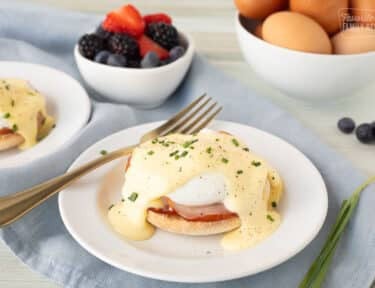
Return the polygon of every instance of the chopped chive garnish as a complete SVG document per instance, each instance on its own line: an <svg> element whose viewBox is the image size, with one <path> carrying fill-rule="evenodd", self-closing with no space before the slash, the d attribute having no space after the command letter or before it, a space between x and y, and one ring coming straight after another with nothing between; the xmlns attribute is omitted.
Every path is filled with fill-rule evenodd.
<svg viewBox="0 0 375 288"><path fill-rule="evenodd" d="M226 164L227 162L228 164L229 160L225 158L222 158L221 161Z"/></svg>
<svg viewBox="0 0 375 288"><path fill-rule="evenodd" d="M179 155L175 155L174 159L177 160L181 157Z"/></svg>
<svg viewBox="0 0 375 288"><path fill-rule="evenodd" d="M122 197L121 202L125 202L125 198L124 200Z"/></svg>
<svg viewBox="0 0 375 288"><path fill-rule="evenodd" d="M261 162L257 161L252 161L251 164L256 167L260 166L261 164Z"/></svg>
<svg viewBox="0 0 375 288"><path fill-rule="evenodd" d="M215 141L218 142L219 142L219 138L216 138Z"/></svg>
<svg viewBox="0 0 375 288"><path fill-rule="evenodd" d="M108 154L109 153L105 150L101 150L100 152L101 156L102 154L103 156Z"/></svg>
<svg viewBox="0 0 375 288"><path fill-rule="evenodd" d="M9 113L5 113L3 116L4 119L10 118L11 114Z"/></svg>
<svg viewBox="0 0 375 288"><path fill-rule="evenodd" d="M147 154L149 155L153 155L154 153L153 149L152 151L151 149L150 152L149 150Z"/></svg>
<svg viewBox="0 0 375 288"><path fill-rule="evenodd" d="M269 214L267 214L267 219L271 221L272 222L274 222L274 218Z"/></svg>
<svg viewBox="0 0 375 288"><path fill-rule="evenodd" d="M243 151L249 152L249 148L246 147L242 149L245 150Z"/></svg>
<svg viewBox="0 0 375 288"><path fill-rule="evenodd" d="M108 208L108 210L111 210L114 206L114 204L111 204Z"/></svg>
<svg viewBox="0 0 375 288"><path fill-rule="evenodd" d="M133 202L137 200L136 199L138 198L138 193L134 192L128 197L129 200Z"/></svg>
<svg viewBox="0 0 375 288"><path fill-rule="evenodd" d="M198 141L198 139L193 139L195 140L187 141L181 145L185 148L187 148Z"/></svg>
<svg viewBox="0 0 375 288"><path fill-rule="evenodd" d="M10 86L7 84L6 86L5 84L5 89L8 90L10 90Z"/></svg>
<svg viewBox="0 0 375 288"><path fill-rule="evenodd" d="M155 144L159 141L157 139L153 139L152 142L152 144Z"/></svg>
<svg viewBox="0 0 375 288"><path fill-rule="evenodd" d="M237 148L239 145L239 143L237 139L233 138L232 141L232 142Z"/></svg>
<svg viewBox="0 0 375 288"><path fill-rule="evenodd" d="M168 155L171 157L172 157L176 155L179 151L180 150L176 150Z"/></svg>
<svg viewBox="0 0 375 288"><path fill-rule="evenodd" d="M207 153L210 154L212 153L212 147L208 147L206 150Z"/></svg>
<svg viewBox="0 0 375 288"><path fill-rule="evenodd" d="M243 174L243 170L238 170L237 173L238 175Z"/></svg>
<svg viewBox="0 0 375 288"><path fill-rule="evenodd" d="M18 128L17 124L13 124L12 130L15 132L18 131Z"/></svg>
<svg viewBox="0 0 375 288"><path fill-rule="evenodd" d="M273 208L276 208L277 206L277 204L274 200L271 204Z"/></svg>
<svg viewBox="0 0 375 288"><path fill-rule="evenodd" d="M11 101L11 106L14 107L15 105L15 100L13 98Z"/></svg>
<svg viewBox="0 0 375 288"><path fill-rule="evenodd" d="M184 157L188 154L188 151L183 151L181 155L179 156Z"/></svg>

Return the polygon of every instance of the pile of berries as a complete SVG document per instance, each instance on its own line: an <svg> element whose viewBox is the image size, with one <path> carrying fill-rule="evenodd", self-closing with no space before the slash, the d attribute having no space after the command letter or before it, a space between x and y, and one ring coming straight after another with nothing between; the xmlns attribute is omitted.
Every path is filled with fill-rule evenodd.
<svg viewBox="0 0 375 288"><path fill-rule="evenodd" d="M113 66L137 68L152 68L168 64L180 58L185 52L185 48L181 45L177 29L172 24L172 19L168 15L161 13L142 16L138 10L132 5L125 5L117 10L111 11L97 29L95 33L83 35L79 40L78 44L81 55L96 62Z"/></svg>
<svg viewBox="0 0 375 288"><path fill-rule="evenodd" d="M355 133L358 140L364 144L375 143L375 122L370 123L366 123L360 124L357 128L353 119L346 117L344 117L338 121L338 128L344 133L349 134L353 132L355 129Z"/></svg>

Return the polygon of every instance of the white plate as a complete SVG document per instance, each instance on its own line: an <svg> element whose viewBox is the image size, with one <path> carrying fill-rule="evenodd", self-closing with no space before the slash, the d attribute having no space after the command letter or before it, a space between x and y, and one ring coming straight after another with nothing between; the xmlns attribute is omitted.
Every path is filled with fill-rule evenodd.
<svg viewBox="0 0 375 288"><path fill-rule="evenodd" d="M328 204L327 192L323 179L312 163L298 150L279 138L254 128L234 123L217 121L210 128L217 130L225 130L241 138L257 153L267 159L280 173L285 183L286 191L280 207L283 220L278 230L263 242L253 248L236 252L227 252L220 247L219 240L221 236L205 237L189 237L170 234L159 230L150 240L138 242L124 240L111 230L105 216L110 205L120 200L120 195L124 170L124 159L106 165L81 180L59 195L59 208L64 223L71 234L86 250L102 260L118 268L147 277L178 282L206 282L227 280L254 274L275 266L287 260L303 249L318 233L326 216ZM88 161L100 156L99 152L103 149L109 151L128 145L135 144L141 135L161 123L152 123L131 128L112 135L100 141L85 151L74 163L71 168L81 165Z"/></svg>
<svg viewBox="0 0 375 288"><path fill-rule="evenodd" d="M56 119L56 128L53 129L50 134L35 146L29 149L25 150L12 149L12 150L0 152L0 168L19 166L23 165L31 161L45 156L57 150L77 133L88 121L90 114L91 106L88 95L82 86L76 80L64 73L49 67L35 64L20 62L2 62L0 64L0 78L20 78L28 81L32 86L43 94L46 98L48 112Z"/></svg>

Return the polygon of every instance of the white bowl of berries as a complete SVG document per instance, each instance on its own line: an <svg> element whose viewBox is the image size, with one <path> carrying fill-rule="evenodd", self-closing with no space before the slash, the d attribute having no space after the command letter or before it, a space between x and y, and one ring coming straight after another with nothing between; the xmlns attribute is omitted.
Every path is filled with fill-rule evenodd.
<svg viewBox="0 0 375 288"><path fill-rule="evenodd" d="M162 13L146 15L142 17L138 10L132 5L127 5L109 13L94 33L86 34L81 37L74 51L76 63L81 74L87 84L104 97L111 101L130 105L137 108L148 109L160 106L177 88L184 78L191 64L194 54L194 44L191 37L178 31L172 24L172 19L167 15Z"/></svg>

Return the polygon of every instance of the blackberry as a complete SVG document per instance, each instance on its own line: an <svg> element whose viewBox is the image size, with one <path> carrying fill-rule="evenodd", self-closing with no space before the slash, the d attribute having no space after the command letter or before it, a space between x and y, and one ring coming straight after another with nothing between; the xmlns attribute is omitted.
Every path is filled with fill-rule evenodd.
<svg viewBox="0 0 375 288"><path fill-rule="evenodd" d="M113 33L106 30L102 27L102 24L100 24L97 28L95 34L99 36L101 38L106 41L107 40L113 35Z"/></svg>
<svg viewBox="0 0 375 288"><path fill-rule="evenodd" d="M104 44L102 38L101 38L95 34L84 34L79 40L78 44L80 53L85 57L89 59L93 59L97 53L103 49Z"/></svg>
<svg viewBox="0 0 375 288"><path fill-rule="evenodd" d="M131 37L127 35L119 34L113 34L108 40L108 48L111 52L116 54L120 54L124 56L128 59L138 59L139 57L139 46L136 40Z"/></svg>
<svg viewBox="0 0 375 288"><path fill-rule="evenodd" d="M178 45L179 40L178 35L176 28L172 25L161 22L154 22L156 23L151 23L147 26L146 31L146 35L148 36L154 41L160 45L164 48L168 50Z"/></svg>

